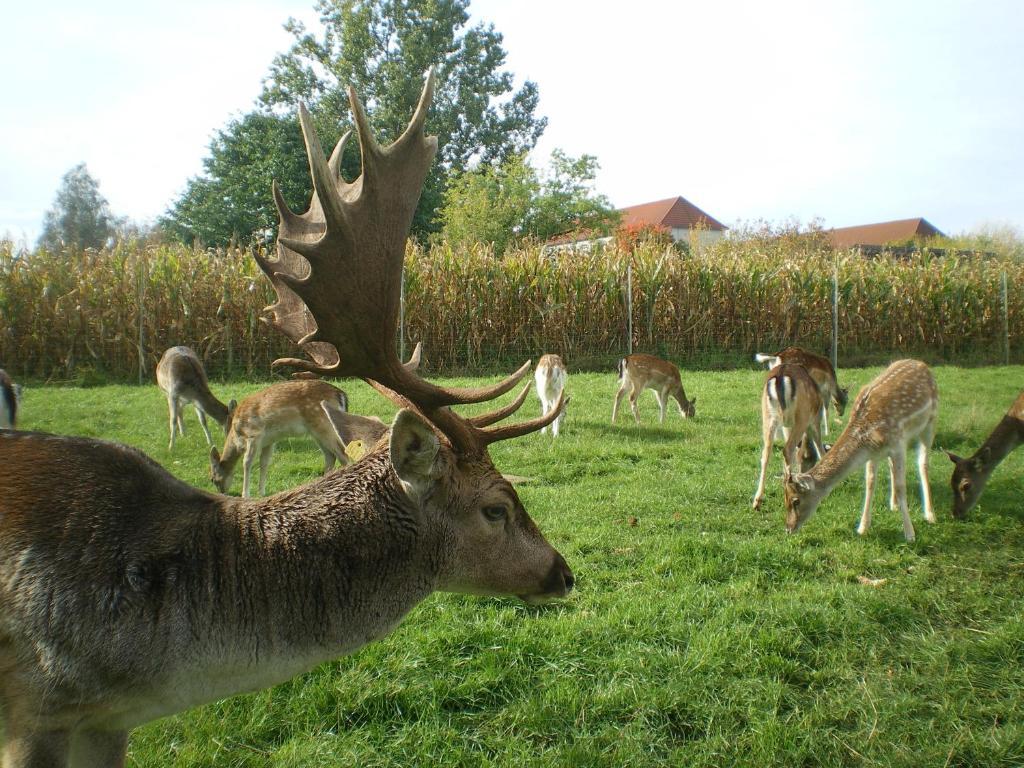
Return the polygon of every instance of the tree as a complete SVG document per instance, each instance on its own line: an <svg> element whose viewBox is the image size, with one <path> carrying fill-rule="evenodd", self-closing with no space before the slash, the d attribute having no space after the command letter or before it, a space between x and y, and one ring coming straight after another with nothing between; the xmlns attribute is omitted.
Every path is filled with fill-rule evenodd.
<svg viewBox="0 0 1024 768"><path fill-rule="evenodd" d="M536 85L529 81L515 91L512 74L501 70L506 60L501 37L490 24L468 27L467 0L318 0L321 28L318 35L308 32L302 23L290 18L285 27L296 39L290 50L275 57L256 111L229 125L213 142L204 177L193 179L165 219L165 224L181 238L199 237L209 243L220 243L277 224L268 181L273 174L290 189L285 198L302 210L312 192L295 112L301 101L311 110L323 145L329 150L340 133L339 121L348 111L346 87L352 85L363 100L381 142L396 139L415 109L427 67L436 66L437 84L427 130L439 137L438 157L429 174L413 224L413 234L422 235L437 230L436 215L449 176L476 161L500 163L531 148L546 126L546 120L535 116L538 97ZM358 174L358 154L353 141L342 166L352 175Z"/></svg>
<svg viewBox="0 0 1024 768"><path fill-rule="evenodd" d="M99 184L89 173L85 163L80 163L72 168L63 176L52 207L44 216L43 230L38 242L39 247L55 250L65 246L80 248L102 248L114 237L122 221L111 213L108 202L99 192Z"/></svg>
<svg viewBox="0 0 1024 768"><path fill-rule="evenodd" d="M298 211L304 209L312 192L301 134L295 118L257 112L253 112L229 123L211 142L209 155L203 162L205 175L190 180L185 191L161 221L162 227L179 239L189 243L197 241L211 246L223 246L232 241L248 241L252 235L275 230L278 218L271 196L272 181L276 179L286 200ZM330 138L332 133L328 128L325 139Z"/></svg>
<svg viewBox="0 0 1024 768"><path fill-rule="evenodd" d="M607 199L593 190L592 184L599 166L595 157L588 155L573 159L557 148L552 154L549 170L542 174L529 165L525 155L517 155L498 166L481 163L476 168L453 179L446 192L440 216L443 237L451 243L487 242L493 245L496 253L503 253L511 242L527 237L542 240L570 231L580 231L597 236L611 233L619 218Z"/></svg>

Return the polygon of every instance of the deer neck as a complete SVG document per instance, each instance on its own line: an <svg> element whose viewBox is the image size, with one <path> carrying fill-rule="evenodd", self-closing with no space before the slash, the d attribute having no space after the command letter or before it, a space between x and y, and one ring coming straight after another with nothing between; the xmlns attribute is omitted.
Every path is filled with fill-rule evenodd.
<svg viewBox="0 0 1024 768"><path fill-rule="evenodd" d="M988 457L982 468L982 474L988 475L1015 449L1024 441L1024 421L1008 413L1000 422L975 453L972 459L977 459L987 452Z"/></svg>
<svg viewBox="0 0 1024 768"><path fill-rule="evenodd" d="M871 447L866 440L861 439L856 431L848 427L833 446L811 470L809 474L815 481L816 493L821 499L850 474L860 468L871 456Z"/></svg>
<svg viewBox="0 0 1024 768"><path fill-rule="evenodd" d="M264 616L265 607L252 617L282 646L290 646L289 634L300 631L294 642L324 648L326 659L347 652L390 631L413 606L436 589L438 577L447 564L449 539L441 525L427 524L425 513L411 502L400 487L385 450L370 455L346 471L331 474L307 486L260 500L236 500L228 508L236 516L240 550L250 555L252 563L246 566L246 583L263 580L256 593L281 596Z"/></svg>

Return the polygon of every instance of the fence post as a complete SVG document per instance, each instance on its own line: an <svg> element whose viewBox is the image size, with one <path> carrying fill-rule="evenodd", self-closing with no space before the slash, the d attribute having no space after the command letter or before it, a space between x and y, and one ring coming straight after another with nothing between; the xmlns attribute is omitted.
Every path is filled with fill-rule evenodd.
<svg viewBox="0 0 1024 768"><path fill-rule="evenodd" d="M838 293L839 271L839 259L837 253L834 258L833 285L832 308L832 332L831 361L834 369L838 369Z"/></svg>
<svg viewBox="0 0 1024 768"><path fill-rule="evenodd" d="M1007 277L1005 269L1001 275L1001 293L1003 317L1004 335L1004 361L1006 365L1010 364L1009 322L1008 319L1008 298Z"/></svg>
<svg viewBox="0 0 1024 768"><path fill-rule="evenodd" d="M632 354L633 350L632 306L632 267L630 261L627 265L627 290L626 295L627 317L627 355Z"/></svg>
<svg viewBox="0 0 1024 768"><path fill-rule="evenodd" d="M144 382L145 366L144 329L144 311L145 289L147 266L145 252L144 250L138 262L137 306L138 320L138 349L137 347L139 365L138 382L141 386Z"/></svg>

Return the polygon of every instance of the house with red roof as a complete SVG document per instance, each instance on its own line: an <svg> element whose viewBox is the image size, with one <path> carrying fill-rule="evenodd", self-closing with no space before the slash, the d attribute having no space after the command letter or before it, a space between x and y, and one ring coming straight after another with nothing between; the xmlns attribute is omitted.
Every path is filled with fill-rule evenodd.
<svg viewBox="0 0 1024 768"><path fill-rule="evenodd" d="M625 207L619 210L621 217L620 226L630 228L650 227L667 231L674 242L695 243L699 246L713 242L723 237L727 227L683 197L678 196L662 200ZM545 252L588 251L596 244L606 244L612 241L612 236L594 238L591 233L575 231L553 238L544 245Z"/></svg>
<svg viewBox="0 0 1024 768"><path fill-rule="evenodd" d="M925 219L919 217L872 224L831 229L826 232L834 247L838 249L866 246L883 246L890 243L917 240L933 237L944 237L943 233Z"/></svg>
<svg viewBox="0 0 1024 768"><path fill-rule="evenodd" d="M683 197L678 197L630 206L618 210L622 217L621 224L625 227L650 226L667 230L671 235L674 242L690 242L695 236L699 245L711 243L723 237L727 227Z"/></svg>

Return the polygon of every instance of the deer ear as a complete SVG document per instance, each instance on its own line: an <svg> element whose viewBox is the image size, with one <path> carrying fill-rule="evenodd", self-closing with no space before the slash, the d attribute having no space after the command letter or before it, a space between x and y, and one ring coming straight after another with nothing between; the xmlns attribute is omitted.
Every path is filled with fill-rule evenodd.
<svg viewBox="0 0 1024 768"><path fill-rule="evenodd" d="M947 455L951 462L955 464L959 464L962 460L962 458L956 454L947 450L942 451Z"/></svg>
<svg viewBox="0 0 1024 768"><path fill-rule="evenodd" d="M220 454L215 446L210 448L210 460L211 466L215 468L219 467L220 463Z"/></svg>
<svg viewBox="0 0 1024 768"><path fill-rule="evenodd" d="M328 400L322 400L319 405L327 417L334 433L342 443L344 445L346 442L341 433L342 431L341 427L336 420L339 414L337 402Z"/></svg>
<svg viewBox="0 0 1024 768"><path fill-rule="evenodd" d="M815 482L811 476L805 473L798 474L788 474L785 478L785 482L793 485L801 492L809 492L813 490L815 486Z"/></svg>
<svg viewBox="0 0 1024 768"><path fill-rule="evenodd" d="M991 458L991 450L990 446L984 446L979 450L975 459L975 463L980 470L983 466L988 464Z"/></svg>
<svg viewBox="0 0 1024 768"><path fill-rule="evenodd" d="M434 482L433 468L440 446L439 440L431 427L414 410L402 409L397 415L392 425L389 447L391 461L395 471L408 495L415 500L421 499Z"/></svg>

